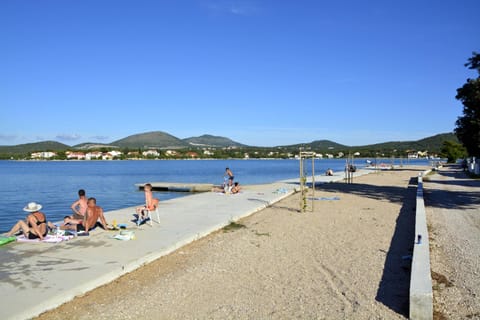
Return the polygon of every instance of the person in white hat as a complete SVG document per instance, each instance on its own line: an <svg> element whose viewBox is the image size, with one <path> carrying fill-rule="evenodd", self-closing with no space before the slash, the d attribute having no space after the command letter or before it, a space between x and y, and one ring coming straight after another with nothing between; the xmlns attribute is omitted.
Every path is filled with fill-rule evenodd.
<svg viewBox="0 0 480 320"><path fill-rule="evenodd" d="M47 222L45 214L39 211L42 207L41 205L34 202L30 202L23 210L29 213L25 220L19 220L13 227L6 235L11 236L17 234L20 230L26 238L31 239L38 239L42 240L46 236L48 231L48 226L52 224Z"/></svg>

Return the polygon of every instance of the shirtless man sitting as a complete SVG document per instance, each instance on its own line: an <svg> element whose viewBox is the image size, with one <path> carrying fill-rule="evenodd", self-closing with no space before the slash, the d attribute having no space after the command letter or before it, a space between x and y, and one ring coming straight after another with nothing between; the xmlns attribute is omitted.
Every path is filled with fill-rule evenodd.
<svg viewBox="0 0 480 320"><path fill-rule="evenodd" d="M85 220L75 224L74 221L69 221L69 217L65 217L64 221L67 224L72 223L71 227L74 226L77 232L82 232L82 235L89 235L89 231L93 230L97 225L101 227L105 230L110 228L105 218L102 207L96 205L96 199L92 197L88 199L87 203L87 207L86 216Z"/></svg>

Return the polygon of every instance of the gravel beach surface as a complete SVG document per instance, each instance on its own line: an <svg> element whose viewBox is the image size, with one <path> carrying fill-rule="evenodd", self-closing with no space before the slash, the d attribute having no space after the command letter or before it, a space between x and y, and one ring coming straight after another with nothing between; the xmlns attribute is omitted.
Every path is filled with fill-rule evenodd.
<svg viewBox="0 0 480 320"><path fill-rule="evenodd" d="M409 167L391 171L383 171L356 178L353 184L329 183L318 187L315 193L316 200L308 201L308 205L314 207L313 212L299 213L300 195L295 194L231 226L193 243L89 293L40 316L39 319L405 319L408 314L408 296L412 247L413 242L416 183L416 175L426 169Z"/></svg>
<svg viewBox="0 0 480 320"><path fill-rule="evenodd" d="M437 173L427 177L424 184L425 191L424 195L428 219L431 249L431 264L434 294L434 319L480 319L480 180L474 180L467 177L458 166L449 166L440 169Z"/></svg>

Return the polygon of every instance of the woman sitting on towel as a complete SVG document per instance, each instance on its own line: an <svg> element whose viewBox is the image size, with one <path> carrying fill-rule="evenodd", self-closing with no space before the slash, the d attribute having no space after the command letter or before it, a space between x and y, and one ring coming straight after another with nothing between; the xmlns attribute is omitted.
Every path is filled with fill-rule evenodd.
<svg viewBox="0 0 480 320"><path fill-rule="evenodd" d="M11 236L21 231L27 239L37 239L43 240L46 235L48 231L48 227L55 227L51 223L47 222L45 214L39 211L42 207L41 205L34 202L30 202L23 210L29 213L24 221L20 219L6 235Z"/></svg>

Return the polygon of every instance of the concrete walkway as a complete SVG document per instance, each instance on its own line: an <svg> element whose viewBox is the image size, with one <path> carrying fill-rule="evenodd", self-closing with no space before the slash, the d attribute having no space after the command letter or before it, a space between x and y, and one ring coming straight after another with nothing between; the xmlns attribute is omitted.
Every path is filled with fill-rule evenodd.
<svg viewBox="0 0 480 320"><path fill-rule="evenodd" d="M147 263L166 255L187 244L222 228L231 222L252 214L292 194L298 186L298 180L245 187L241 194L227 195L208 192L161 202L159 207L161 224L137 226L132 222L134 207L106 212L107 222L128 223L128 229L135 231L136 240L122 241L111 238L119 232L96 230L91 232L89 237L79 237L57 244L35 243L11 243L0 247L0 291L3 295L0 301L0 319L24 319L33 317L43 312L56 307L78 296L107 283ZM344 175L337 175L332 177L318 176L317 182L341 181ZM370 171L359 171L356 175L368 173Z"/></svg>

